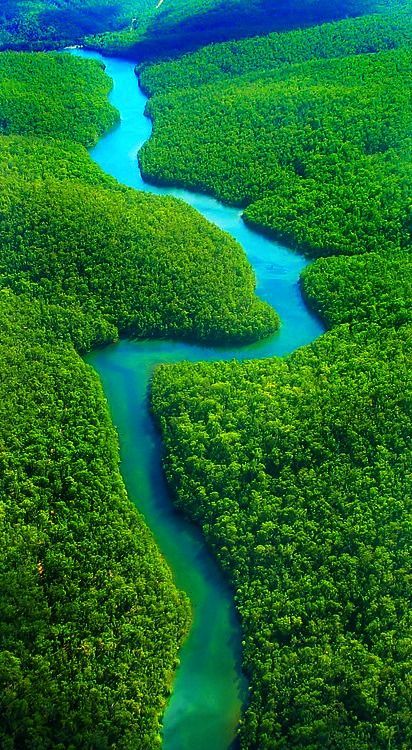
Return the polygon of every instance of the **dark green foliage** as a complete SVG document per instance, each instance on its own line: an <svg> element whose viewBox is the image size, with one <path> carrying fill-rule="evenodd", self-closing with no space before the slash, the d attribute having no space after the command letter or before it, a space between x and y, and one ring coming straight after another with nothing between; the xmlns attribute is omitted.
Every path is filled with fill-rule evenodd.
<svg viewBox="0 0 412 750"><path fill-rule="evenodd" d="M158 58L179 54L213 42L231 39L239 39L275 30L280 31L321 23L325 21L377 12L388 11L387 3L376 0L338 0L331 2L322 0L240 0L163 0L158 8L154 4L141 13L124 29L86 38L87 44L111 54L126 55L139 60L149 57ZM410 0L392 0L389 7L392 12L407 5Z"/></svg>
<svg viewBox="0 0 412 750"><path fill-rule="evenodd" d="M137 15L144 17L149 9L154 7L151 0L8 0L0 7L0 48L31 49L35 50L80 42L85 35L121 28Z"/></svg>
<svg viewBox="0 0 412 750"><path fill-rule="evenodd" d="M189 613L185 600L180 596L146 526L129 501L118 470L119 459L117 441L98 378L68 344L58 343L63 331L51 312L5 290L0 293L0 389L1 393L0 438L1 451L0 580L0 744L1 748L54 749L150 748L158 746L159 718L165 703L177 649L188 625Z"/></svg>
<svg viewBox="0 0 412 750"><path fill-rule="evenodd" d="M165 0L158 7L155 0L8 0L0 7L0 47L39 49L80 42L89 35L102 35L87 40L106 49L139 51L139 54L160 55L174 50L191 48L216 40L239 37L274 29L292 28L297 25L318 23L325 20L385 9L385 0L339 0L333 3L322 0L263 0L187 0ZM395 7L403 4L404 0L396 0Z"/></svg>
<svg viewBox="0 0 412 750"><path fill-rule="evenodd" d="M286 360L269 360L260 362L162 366L155 374L151 399L167 445L166 471L180 508L198 521L234 587L244 632L244 665L251 678L250 702L241 727L242 748L320 750L407 750L412 743L408 681L411 667L411 589L409 581L411 490L408 474L412 459L410 441L412 392L410 372L412 331L405 326L396 331L371 325L367 328L342 326Z"/></svg>
<svg viewBox="0 0 412 750"><path fill-rule="evenodd" d="M272 45L258 40L231 45L233 57L238 48L243 75L229 79L224 75L207 85L209 67L218 58L220 47L216 46L198 55L143 71L142 82L151 92L160 91L149 103L148 111L154 120L154 135L140 153L141 164L146 175L167 182L173 181L212 191L225 200L246 206L246 220L270 231L289 244L298 246L311 255L389 250L405 246L409 238L408 209L412 179L410 170L411 134L411 45L370 55L361 54L329 60L315 59L302 63L279 65L279 55L296 57L300 47L293 33L275 37ZM308 55L330 56L332 45L338 53L353 50L353 21L296 33ZM375 37L370 19L356 21L360 29L366 23L359 50L366 49L369 36L371 48L396 45L405 41L403 28L395 33L389 23L389 41L385 37L385 24L379 26ZM191 80L194 63L203 61L202 55L211 61L201 85L197 74L195 87L179 90ZM246 44L248 54L241 57Z"/></svg>
<svg viewBox="0 0 412 750"><path fill-rule="evenodd" d="M309 29L299 29L283 34L275 33L234 43L230 42L207 46L195 53L176 60L152 65L141 70L141 83L149 95L209 84L215 81L227 81L237 76L260 71L269 71L286 64L300 63L313 59L341 57L356 54L371 53L406 45L412 41L412 17L408 12L368 16L315 26Z"/></svg>
<svg viewBox="0 0 412 750"><path fill-rule="evenodd" d="M210 42L244 37L273 30L283 30L340 18L387 10L387 0L336 0L332 3L325 0L225 0L165 0L158 6L156 0L8 0L0 7L0 48L29 49L35 50L82 42L86 39L88 44L112 53L128 54L138 59L145 57L158 57L195 48ZM407 5L408 0L390 0L391 10Z"/></svg>

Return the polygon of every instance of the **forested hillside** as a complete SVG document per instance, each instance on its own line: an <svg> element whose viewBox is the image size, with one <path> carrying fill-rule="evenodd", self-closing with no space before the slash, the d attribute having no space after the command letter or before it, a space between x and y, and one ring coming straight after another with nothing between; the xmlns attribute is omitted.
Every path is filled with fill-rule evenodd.
<svg viewBox="0 0 412 750"><path fill-rule="evenodd" d="M410 257L411 122L410 93L411 72L410 21L406 17L398 27L363 19L291 34L209 48L190 57L142 71L142 81L154 96L148 110L155 120L155 136L142 154L143 169L157 179L193 184L248 207L245 217L318 258L301 276L306 298L332 329L312 345L283 360L161 366L152 383L152 404L166 443L165 469L179 507L199 523L233 586L244 633L244 665L251 681L250 699L240 729L241 750L407 750L412 742L410 674L412 633L409 559L411 552L411 307L412 279Z"/></svg>
<svg viewBox="0 0 412 750"><path fill-rule="evenodd" d="M355 257L345 257L321 258L304 269L301 280L304 293L307 299L329 326L341 323L349 323L353 320L375 323L396 328L406 323L412 323L412 261L411 252L390 254L380 253L365 254Z"/></svg>
<svg viewBox="0 0 412 750"><path fill-rule="evenodd" d="M2 171L0 199L3 205L0 233L0 284L51 303L63 305L85 315L87 320L83 350L93 341L92 327L96 328L99 343L105 330L110 341L121 332L141 335L168 334L207 339L249 339L266 335L278 325L276 314L254 295L255 278L239 246L183 203L127 190L97 171L85 151L67 141L68 136L88 146L96 141L99 130L107 129L116 119L116 113L106 101L108 82L99 65L64 56L6 53L0 56L0 118L4 133L27 133L39 135L43 139L0 138L0 162L6 163L7 169ZM54 140L43 141L46 134L65 140L63 144Z"/></svg>
<svg viewBox="0 0 412 750"><path fill-rule="evenodd" d="M110 421L104 396L96 375L82 362L70 343L70 323L62 310L45 307L4 289L0 293L1 486L0 659L0 747L5 748L77 748L158 748L159 720L167 698L178 647L188 627L190 615L186 600L179 594L145 524L128 499L120 476L117 438Z"/></svg>
<svg viewBox="0 0 412 750"><path fill-rule="evenodd" d="M347 21L318 29L272 37L270 43L258 40L233 44L227 67L238 49L240 76L219 75L220 66L215 66L215 80L209 85L209 72L213 60L220 60L220 46L142 72L142 85L154 94L147 109L154 121L154 135L143 149L139 160L147 177L166 182L174 181L212 191L225 200L246 206L245 219L312 255L339 253L349 254L404 247L409 235L410 158L412 123L411 92L412 46L405 43L411 30L410 19L404 25L399 16L398 27L380 20L375 34L369 20ZM359 52L371 47L380 50L375 54L349 54L354 52L354 28L359 30ZM293 63L302 57L301 50L314 59ZM198 72L205 70L205 77L201 84Z"/></svg>
<svg viewBox="0 0 412 750"><path fill-rule="evenodd" d="M57 139L75 141L87 146L95 145L101 133L111 128L118 121L118 112L106 101L112 85L98 64L92 63L86 65L77 58L66 55L34 54L19 54L12 52L0 53L0 134L5 135L17 134L35 136L51 136ZM48 168L53 170L53 159L50 163ZM21 168L22 174L26 171L23 164Z"/></svg>
<svg viewBox="0 0 412 750"><path fill-rule="evenodd" d="M372 12L385 12L387 4L378 0L342 0L332 3L320 0L315 3L310 0L184 0L163 0L156 8L154 2L151 10L137 16L128 28L86 39L87 43L112 54L125 54L135 59L147 57L158 58L182 53L212 42L246 37L275 30L279 31L310 25L348 16L356 16ZM405 0L398 0L390 3L391 9L403 7Z"/></svg>
<svg viewBox="0 0 412 750"><path fill-rule="evenodd" d="M83 42L86 37L89 44L111 51L125 52L140 57L148 55L158 57L177 50L192 49L208 42L231 38L238 38L277 29L281 30L347 16L353 16L376 11L381 12L387 8L387 0L340 0L334 3L319 0L315 3L311 0L187 0L164 0L160 2L152 0L55 0L8 0L0 6L0 48L39 49ZM389 7L403 6L406 0L390 0Z"/></svg>
<svg viewBox="0 0 412 750"><path fill-rule="evenodd" d="M129 23L131 18L137 15L144 17L148 10L154 6L151 0L121 0L117 2L110 0L8 0L0 5L0 48L35 49L44 49L44 47L58 47L68 44L79 43L86 34L93 34L120 28Z"/></svg>
<svg viewBox="0 0 412 750"><path fill-rule="evenodd" d="M276 329L277 315L254 296L254 276L239 246L181 202L137 193L116 183L93 164L85 148L116 122L118 114L107 102L109 83L100 65L60 55L0 53L0 294L1 471L0 740L1 748L135 748L158 748L160 721L169 692L178 649L189 625L189 605L174 586L171 575L143 521L126 496L120 473L117 441L98 379L77 353L116 339L121 333L250 339Z"/></svg>
<svg viewBox="0 0 412 750"><path fill-rule="evenodd" d="M355 54L371 53L406 45L412 41L412 18L409 12L403 10L392 14L373 15L315 26L310 29L299 29L282 34L274 33L237 42L231 42L206 46L197 52L166 63L153 64L142 69L140 79L149 96L170 91L230 80L234 77L252 72L271 71L285 64L301 63L313 59L342 57Z"/></svg>
<svg viewBox="0 0 412 750"><path fill-rule="evenodd" d="M152 381L152 406L166 444L165 469L178 506L199 525L232 585L243 630L243 663L250 680L250 696L240 727L241 750L410 750L412 745L411 702L411 370L411 20L404 11L207 47L193 55L141 70L141 81L152 96L147 112L154 118L154 135L139 157L145 173L160 182L176 182L206 190L245 208L245 220L317 258L301 277L304 296L331 329L316 342L283 359L160 366ZM277 330L278 315L255 296L253 273L239 245L178 200L137 193L116 183L92 164L86 149L118 120L107 99L110 84L100 65L59 54L0 53L0 333L1 449L0 746L8 750L96 749L149 750L160 746L160 721L191 614L140 515L128 500L119 471L118 445L99 382L78 354L126 335L246 342ZM361 3L304 4L297 19L293 1L273 5L272 1L165 0L158 9L146 0L110 3L22 0L1 6L0 46L57 46L103 30L112 32L88 43L144 55L196 46L209 39L249 35L260 28L288 28L383 8Z"/></svg>

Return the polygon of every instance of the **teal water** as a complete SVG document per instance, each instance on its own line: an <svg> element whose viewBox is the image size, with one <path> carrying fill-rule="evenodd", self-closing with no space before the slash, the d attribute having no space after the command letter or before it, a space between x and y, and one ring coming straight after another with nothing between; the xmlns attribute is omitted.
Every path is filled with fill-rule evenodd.
<svg viewBox="0 0 412 750"><path fill-rule="evenodd" d="M138 168L137 155L139 149L151 135L151 124L144 114L146 98L139 89L132 62L119 59L103 58L98 54L76 49L73 54L103 61L113 82L111 101L121 113L120 126L103 138L90 154L103 169L128 186L153 193L178 197L193 206L209 220L231 234L241 243L255 271L258 295L275 307L282 319L282 326L277 334L267 340L243 347L218 348L166 340L124 341L88 356L88 361L100 375L120 441L121 469L129 495L142 513L173 573L177 586L188 594L192 605L193 621L190 633L180 653L181 662L175 677L172 696L165 713L163 724L163 750L229 750L234 743L241 710L247 695L247 685L241 670L241 631L234 609L232 595L207 549L198 530L173 509L162 471L162 445L149 413L148 388L152 371L156 364L169 362L252 358L284 355L317 338L324 330L320 322L305 306L299 287L299 275L307 261L301 256L255 232L244 224L239 210L222 204L211 197L176 188L152 186L143 181Z"/></svg>

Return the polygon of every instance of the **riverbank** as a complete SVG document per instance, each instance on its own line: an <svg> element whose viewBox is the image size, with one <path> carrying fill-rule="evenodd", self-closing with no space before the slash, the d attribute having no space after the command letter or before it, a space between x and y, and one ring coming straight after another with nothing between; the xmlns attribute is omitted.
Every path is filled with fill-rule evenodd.
<svg viewBox="0 0 412 750"><path fill-rule="evenodd" d="M245 346L214 347L171 341L123 341L113 347L89 355L87 359L97 371L102 380L114 422L119 432L122 461L121 469L129 494L141 511L173 573L176 584L190 596L193 613L193 627L182 651L172 693L164 719L164 750L227 750L235 739L241 711L246 698L245 683L240 670L241 634L231 594L196 528L174 511L161 467L162 447L148 411L148 387L154 367L158 364L185 360L198 361L272 356L286 354L316 338L324 330L319 320L309 312L302 298L299 285L300 272L307 262L303 257L253 231L244 224L239 210L225 205L205 194L145 183L138 168L137 152L150 136L152 127L149 118L145 116L146 98L139 88L132 61L107 58L82 50L74 52L84 57L102 60L114 84L110 99L121 114L121 125L98 143L91 153L92 158L107 172L124 184L146 192L171 196L187 202L210 221L230 234L242 245L256 274L258 295L280 313L282 324L278 333L268 339Z"/></svg>

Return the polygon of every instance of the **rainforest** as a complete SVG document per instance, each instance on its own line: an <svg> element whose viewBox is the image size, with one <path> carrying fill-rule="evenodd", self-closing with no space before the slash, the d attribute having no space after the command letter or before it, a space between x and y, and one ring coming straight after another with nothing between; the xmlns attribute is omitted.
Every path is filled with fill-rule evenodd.
<svg viewBox="0 0 412 750"><path fill-rule="evenodd" d="M148 1L9 0L0 9L0 540L0 747L6 750L375 750L409 750L412 745L411 490L412 230L412 9L409 1L344 0L330 3L289 0L232 0Z"/></svg>

